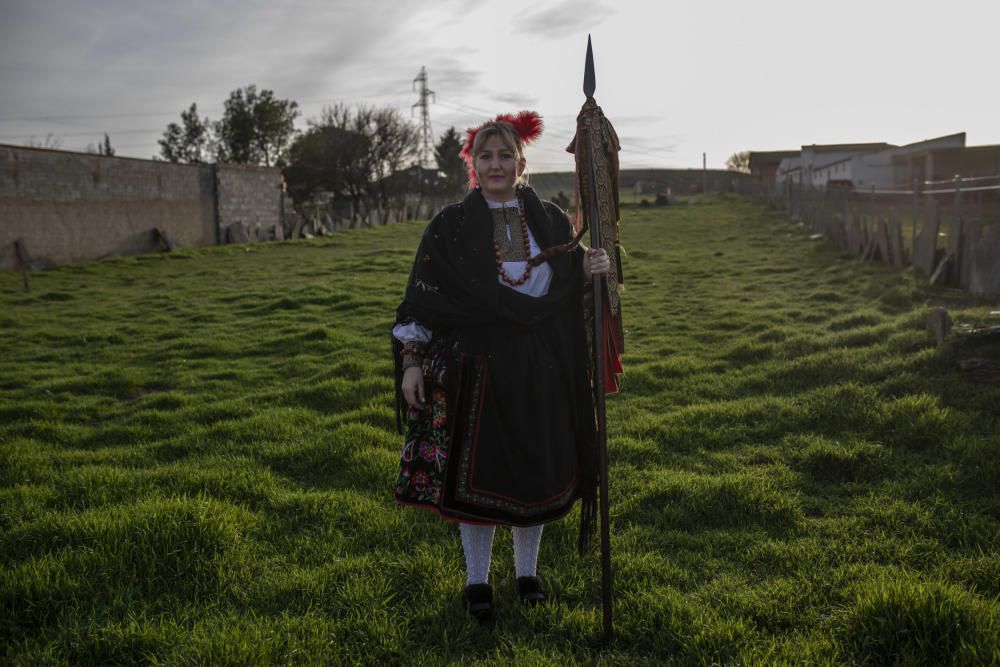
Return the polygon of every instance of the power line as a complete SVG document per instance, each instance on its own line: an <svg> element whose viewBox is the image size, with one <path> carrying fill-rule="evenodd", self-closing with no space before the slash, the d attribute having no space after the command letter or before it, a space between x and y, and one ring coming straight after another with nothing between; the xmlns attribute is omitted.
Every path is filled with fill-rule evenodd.
<svg viewBox="0 0 1000 667"><path fill-rule="evenodd" d="M85 137L97 134L106 134L118 136L122 135L158 133L163 132L162 128L144 129L118 130L110 131L104 129L89 131L66 133L58 133L58 138L71 137ZM37 136L37 132L23 135L0 135L0 139L12 140L21 139L29 139ZM51 133L54 137L57 133Z"/></svg>
<svg viewBox="0 0 1000 667"><path fill-rule="evenodd" d="M667 153L673 152L669 150L651 151L637 148L627 144L622 145L622 153L635 154L653 158L665 159ZM438 103L457 112L466 113L472 112L477 113L489 114L490 113L478 107L446 101ZM574 134L552 129L546 126L545 133L549 136L562 139L568 142L573 138ZM544 152L565 154L565 151L547 148L543 146L534 145L533 149Z"/></svg>
<svg viewBox="0 0 1000 667"><path fill-rule="evenodd" d="M430 165L430 158L434 140L429 111L428 98L454 112L476 116L491 117L495 115L483 108L450 100L437 101L434 91L428 89L426 68L422 67L420 73L412 82L414 88L420 83L420 100L410 108L421 107L421 164ZM178 111L137 111L126 113L59 115L18 118L0 118L1 122L61 121L151 117L180 115ZM164 128L118 130L95 126L93 130L64 133L60 132L49 133L58 138L88 137L106 133L112 136L148 134L161 135ZM301 105L348 103L354 100L393 97L392 93L370 93L364 94L347 95L338 99L316 99L297 101ZM632 156L665 160L672 151L644 149L625 144L621 153ZM23 141L39 136L39 131L27 134L14 134L0 135L0 140L11 141ZM567 156L565 150L535 144L532 149L545 154ZM573 133L546 128L546 134L551 137L568 141L572 139ZM156 139L151 139L148 143L120 145L122 149L144 147L156 148ZM208 114L222 113L223 108L211 108L200 112Z"/></svg>
<svg viewBox="0 0 1000 667"><path fill-rule="evenodd" d="M483 114L487 116L491 116L496 115L483 109L462 104L458 104L453 102L444 101L446 102L441 102L441 104L461 113L468 113Z"/></svg>
<svg viewBox="0 0 1000 667"><path fill-rule="evenodd" d="M174 111L170 112L140 112L109 114L91 114L69 115L43 116L39 116L16 118L0 118L0 122L22 122L45 121L75 120L90 119L117 118L125 118L147 116L157 116L174 115L179 112Z"/></svg>
<svg viewBox="0 0 1000 667"><path fill-rule="evenodd" d="M0 118L0 122L62 121L142 117L168 116L179 115L180 111L136 111L124 113L96 114L77 114ZM372 94L353 94L333 99L295 100L299 105L328 104L334 104L351 100L393 97L393 93L376 93ZM214 114L223 112L225 108L218 107L198 110L199 112Z"/></svg>

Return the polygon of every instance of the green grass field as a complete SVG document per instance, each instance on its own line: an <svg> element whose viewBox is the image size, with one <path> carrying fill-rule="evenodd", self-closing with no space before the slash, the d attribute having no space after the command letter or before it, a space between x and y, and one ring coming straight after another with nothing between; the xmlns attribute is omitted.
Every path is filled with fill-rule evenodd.
<svg viewBox="0 0 1000 667"><path fill-rule="evenodd" d="M457 528L424 511L395 507L391 496L401 441L395 430L388 332L423 223L340 233L332 239L198 249L102 262L32 274L32 292L23 292L20 274L0 274L0 528L2 535L0 661L9 664L608 664L997 664L1000 654L1000 388L967 383L955 362L970 355L1000 358L1000 351L953 343L937 349L924 330L926 299L952 299L959 326L1000 325L995 306L972 306L953 293L933 292L912 276L841 255L780 216L738 199L716 198L694 206L625 209L627 370L622 393L608 400L616 642L600 646L599 558L575 556L576 514L546 527L538 566L555 599L548 607L527 610L516 603L510 531L498 530L491 579L498 594L499 622L491 634L469 623L459 604L465 568Z"/></svg>

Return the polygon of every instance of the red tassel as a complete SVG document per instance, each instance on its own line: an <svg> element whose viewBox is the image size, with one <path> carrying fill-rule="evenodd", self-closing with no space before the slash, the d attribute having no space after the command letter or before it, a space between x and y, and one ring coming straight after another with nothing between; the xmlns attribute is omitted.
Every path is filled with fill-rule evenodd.
<svg viewBox="0 0 1000 667"><path fill-rule="evenodd" d="M496 121L504 121L513 125L519 136L524 144L528 144L538 137L542 132L544 124L540 115L536 112L528 110L522 110L515 115L507 114L498 115Z"/></svg>
<svg viewBox="0 0 1000 667"><path fill-rule="evenodd" d="M523 144L528 144L540 136L544 127L543 119L536 111L523 110L515 114L500 114L491 122L505 122L513 126ZM467 129L467 139L458 155L467 163L469 171L469 180L470 188L475 186L477 182L474 165L475 161L471 153L475 138L482 126Z"/></svg>
<svg viewBox="0 0 1000 667"><path fill-rule="evenodd" d="M604 353L604 386L605 394L614 394L620 390L619 376L624 372L620 357L623 347L619 334L620 329L617 317L612 317L607 302L604 303L603 323L605 348Z"/></svg>

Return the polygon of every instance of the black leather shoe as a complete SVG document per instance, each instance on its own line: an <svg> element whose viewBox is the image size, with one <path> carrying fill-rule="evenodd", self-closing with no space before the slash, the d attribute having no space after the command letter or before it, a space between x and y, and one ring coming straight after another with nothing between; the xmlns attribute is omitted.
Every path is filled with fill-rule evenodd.
<svg viewBox="0 0 1000 667"><path fill-rule="evenodd" d="M465 586L462 592L462 596L464 604L470 616L476 620L482 625L486 625L490 624L494 621L493 590L489 584L474 584Z"/></svg>
<svg viewBox="0 0 1000 667"><path fill-rule="evenodd" d="M526 577L518 577L516 580L516 589L521 601L531 606L543 604L547 603L547 596L540 579L536 576L528 576Z"/></svg>

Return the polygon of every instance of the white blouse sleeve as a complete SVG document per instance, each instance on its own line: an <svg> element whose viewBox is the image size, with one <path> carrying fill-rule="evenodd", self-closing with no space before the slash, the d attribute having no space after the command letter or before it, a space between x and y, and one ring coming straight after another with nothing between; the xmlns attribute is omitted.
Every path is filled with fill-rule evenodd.
<svg viewBox="0 0 1000 667"><path fill-rule="evenodd" d="M431 331L416 322L412 322L405 324L399 324L395 325L392 331L394 337L402 343L406 343L412 341L416 341L424 343L429 343L431 339Z"/></svg>

